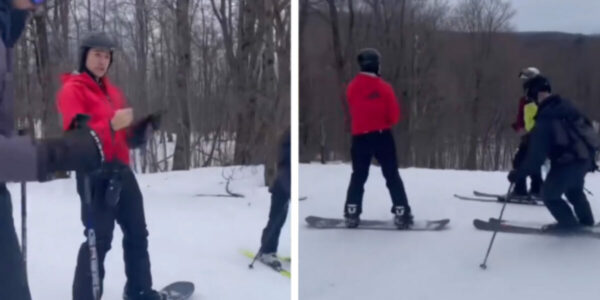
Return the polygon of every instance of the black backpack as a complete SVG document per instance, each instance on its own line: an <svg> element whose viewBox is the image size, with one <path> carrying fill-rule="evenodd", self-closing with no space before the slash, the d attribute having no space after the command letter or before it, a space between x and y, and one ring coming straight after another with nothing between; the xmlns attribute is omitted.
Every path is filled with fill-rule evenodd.
<svg viewBox="0 0 600 300"><path fill-rule="evenodd" d="M569 120L565 120L568 135L571 141L572 149L576 156L582 159L592 159L593 161L592 171L597 171L598 167L597 163L600 153L600 124L595 121L591 121L584 116Z"/></svg>

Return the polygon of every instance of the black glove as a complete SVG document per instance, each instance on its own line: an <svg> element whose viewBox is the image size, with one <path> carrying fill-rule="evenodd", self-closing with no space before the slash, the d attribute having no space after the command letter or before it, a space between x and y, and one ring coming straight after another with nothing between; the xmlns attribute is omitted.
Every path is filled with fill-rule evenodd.
<svg viewBox="0 0 600 300"><path fill-rule="evenodd" d="M517 171L518 170L511 170L508 174L507 179L508 177L509 182L514 183L519 180L519 175Z"/></svg>
<svg viewBox="0 0 600 300"><path fill-rule="evenodd" d="M142 146L146 144L148 138L152 133L160 128L161 121L163 112L156 112L145 117L139 120L130 126L129 134L128 132L127 142L130 147L134 149Z"/></svg>

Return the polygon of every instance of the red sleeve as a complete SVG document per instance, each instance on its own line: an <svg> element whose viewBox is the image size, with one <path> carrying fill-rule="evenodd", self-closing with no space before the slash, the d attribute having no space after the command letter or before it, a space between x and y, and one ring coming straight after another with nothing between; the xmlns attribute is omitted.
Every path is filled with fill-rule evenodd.
<svg viewBox="0 0 600 300"><path fill-rule="evenodd" d="M93 115L85 105L83 96L80 91L78 86L75 84L67 84L58 92L57 101L58 110L62 117L63 125L63 130L68 130L74 118L79 114ZM112 142L112 130L109 123L105 120L92 118L88 124L90 128L96 132L102 143L105 154L110 147L106 146Z"/></svg>
<svg viewBox="0 0 600 300"><path fill-rule="evenodd" d="M401 111L401 107L399 102L392 87L390 85L386 85L388 90L388 95L387 99L388 103L388 119L390 123L390 127L396 124L400 121L402 116Z"/></svg>
<svg viewBox="0 0 600 300"><path fill-rule="evenodd" d="M511 124L512 128L516 131L518 131L525 128L524 120L524 116L525 98L522 97L519 101L519 105L518 110L517 117L514 123Z"/></svg>

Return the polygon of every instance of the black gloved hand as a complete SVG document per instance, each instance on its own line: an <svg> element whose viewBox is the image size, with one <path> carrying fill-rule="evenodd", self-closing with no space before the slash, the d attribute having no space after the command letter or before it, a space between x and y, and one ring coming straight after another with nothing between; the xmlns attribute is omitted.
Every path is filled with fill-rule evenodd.
<svg viewBox="0 0 600 300"><path fill-rule="evenodd" d="M519 175L517 171L518 170L511 170L508 174L507 179L508 177L509 182L514 183L519 180Z"/></svg>
<svg viewBox="0 0 600 300"><path fill-rule="evenodd" d="M161 111L149 115L139 120L130 126L130 128L127 139L127 142L130 147L134 149L142 146L146 144L148 137L155 131L159 129L160 127L163 112Z"/></svg>

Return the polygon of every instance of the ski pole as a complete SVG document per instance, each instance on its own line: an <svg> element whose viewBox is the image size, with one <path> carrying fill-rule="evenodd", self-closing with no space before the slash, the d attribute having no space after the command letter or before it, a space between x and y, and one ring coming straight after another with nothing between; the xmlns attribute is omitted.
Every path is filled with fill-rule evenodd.
<svg viewBox="0 0 600 300"><path fill-rule="evenodd" d="M93 211L91 190L90 181L90 176L86 174L84 177L84 194L88 217L87 220L87 240L89 249L92 283L92 289L94 300L100 300L100 281L96 240L95 230L93 228L94 224L93 219Z"/></svg>
<svg viewBox="0 0 600 300"><path fill-rule="evenodd" d="M248 267L251 269L255 268L254 267L254 264L257 259L262 253L262 252L263 251L259 250Z"/></svg>
<svg viewBox="0 0 600 300"><path fill-rule="evenodd" d="M487 269L487 261L496 237L498 230L494 230L494 231L487 250L483 263L480 264L480 268L484 270ZM502 220L503 214L507 204L509 202L513 192L515 184L511 183L504 203L501 210L498 220L500 223Z"/></svg>
<svg viewBox="0 0 600 300"><path fill-rule="evenodd" d="M26 183L24 180L21 184L21 247L25 272L27 275L27 200L26 187ZM21 128L17 130L19 136L25 136L29 133L27 128Z"/></svg>
<svg viewBox="0 0 600 300"><path fill-rule="evenodd" d="M25 268L25 274L27 274L27 217L27 205L26 186L26 182L21 182L21 243L23 259L24 264Z"/></svg>
<svg viewBox="0 0 600 300"><path fill-rule="evenodd" d="M588 195L593 197L594 195L590 190L584 187L584 190Z"/></svg>

